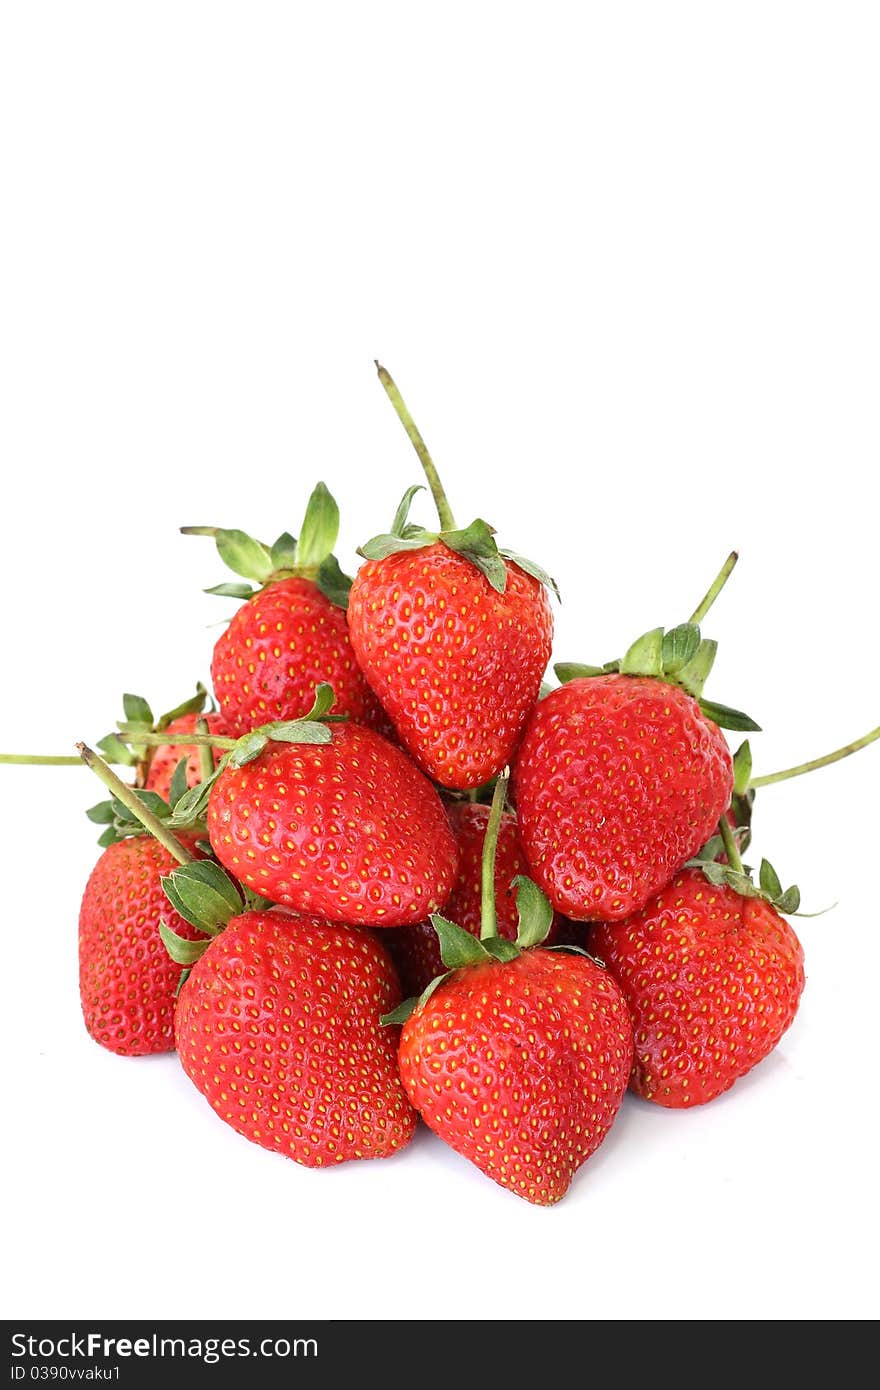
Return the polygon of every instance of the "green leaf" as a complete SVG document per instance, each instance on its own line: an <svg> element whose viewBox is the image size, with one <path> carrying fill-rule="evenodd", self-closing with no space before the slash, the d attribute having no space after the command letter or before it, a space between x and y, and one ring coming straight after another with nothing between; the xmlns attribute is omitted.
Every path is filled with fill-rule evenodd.
<svg viewBox="0 0 880 1390"><path fill-rule="evenodd" d="M450 970L484 962L490 958L487 951L479 939L475 937L456 924L446 919L439 914L432 914L430 920L437 933L443 964Z"/></svg>
<svg viewBox="0 0 880 1390"><path fill-rule="evenodd" d="M699 867L708 881L715 886L720 886L726 882L726 866L714 862L694 861L694 867Z"/></svg>
<svg viewBox="0 0 880 1390"><path fill-rule="evenodd" d="M232 582L225 582L203 590L207 594L246 600L253 596L255 591L252 585Z"/></svg>
<svg viewBox="0 0 880 1390"><path fill-rule="evenodd" d="M216 545L222 560L234 573L262 584L268 580L273 570L271 554L267 547L242 531L234 529L217 529L215 535Z"/></svg>
<svg viewBox="0 0 880 1390"><path fill-rule="evenodd" d="M444 544L477 567L497 593L503 594L506 588L507 574L506 566L494 539L494 530L483 520L478 518L466 528L462 530L441 533L440 538Z"/></svg>
<svg viewBox="0 0 880 1390"><path fill-rule="evenodd" d="M733 758L734 794L738 797L743 797L747 793L752 773L752 756L749 741L745 740L736 751Z"/></svg>
<svg viewBox="0 0 880 1390"><path fill-rule="evenodd" d="M93 806L86 811L86 815L90 821L96 824L105 825L112 824L114 819L113 804L109 799Z"/></svg>
<svg viewBox="0 0 880 1390"><path fill-rule="evenodd" d="M315 582L320 591L332 603L343 610L347 608L352 579L343 572L336 557L331 555L324 560L319 567Z"/></svg>
<svg viewBox="0 0 880 1390"><path fill-rule="evenodd" d="M797 886L793 885L776 899L774 904L778 911L787 914L793 914L797 913L800 906L801 898L800 892ZM820 913L813 914L805 914L803 915L816 916L823 915Z"/></svg>
<svg viewBox="0 0 880 1390"><path fill-rule="evenodd" d="M675 682L695 698L699 699L706 681L714 663L717 651L717 642L711 639L703 639L699 643L696 653L687 664L680 668L675 676Z"/></svg>
<svg viewBox="0 0 880 1390"><path fill-rule="evenodd" d="M97 748L109 763L131 767L136 765L138 761L137 755L133 752L114 734L109 734L97 742Z"/></svg>
<svg viewBox="0 0 880 1390"><path fill-rule="evenodd" d="M575 679L594 677L604 674L604 669L600 667L575 663L556 663L553 668L556 675L560 682L564 684Z"/></svg>
<svg viewBox="0 0 880 1390"><path fill-rule="evenodd" d="M188 762L188 756L183 756L178 762L173 773L169 789L169 802L171 806L175 807L187 790Z"/></svg>
<svg viewBox="0 0 880 1390"><path fill-rule="evenodd" d="M486 951L498 961L506 963L517 958L521 953L519 947L514 943L499 936L487 939L482 943Z"/></svg>
<svg viewBox="0 0 880 1390"><path fill-rule="evenodd" d="M742 873L728 866L724 866L724 882L735 891L744 897L755 898L761 896L761 892L746 873Z"/></svg>
<svg viewBox="0 0 880 1390"><path fill-rule="evenodd" d="M527 949L538 945L545 940L550 930L553 918L553 910L547 898L534 882L524 875L519 875L512 880L516 888L516 901L518 916L518 927L516 943L520 949Z"/></svg>
<svg viewBox="0 0 880 1390"><path fill-rule="evenodd" d="M169 824L173 828L187 827L203 819L208 804L210 791L225 761L224 757L213 776L184 793L174 807L174 812Z"/></svg>
<svg viewBox="0 0 880 1390"><path fill-rule="evenodd" d="M620 671L624 674L658 677L663 674L662 650L663 644L663 628L656 628L644 634L631 645L620 662Z"/></svg>
<svg viewBox="0 0 880 1390"><path fill-rule="evenodd" d="M142 804L160 820L166 820L171 814L169 805L157 792L140 789L134 789L134 794ZM114 797L111 801L114 818L117 823L141 825L135 813Z"/></svg>
<svg viewBox="0 0 880 1390"><path fill-rule="evenodd" d="M404 1000L393 1010L381 1016L379 1021L381 1026L404 1025L415 1010L419 1001L415 995Z"/></svg>
<svg viewBox="0 0 880 1390"><path fill-rule="evenodd" d="M102 833L98 839L97 843L102 848L106 848L115 843L121 838L114 826L110 824Z"/></svg>
<svg viewBox="0 0 880 1390"><path fill-rule="evenodd" d="M700 698L699 703L704 715L715 723L721 728L744 732L760 732L760 726L748 716L742 712L717 703Z"/></svg>
<svg viewBox="0 0 880 1390"><path fill-rule="evenodd" d="M421 531L409 537L401 537L388 534L383 534L373 538L358 549L358 554L369 560L381 560L393 554L404 551L414 551L433 544L438 538L437 533Z"/></svg>
<svg viewBox="0 0 880 1390"><path fill-rule="evenodd" d="M297 550L296 566L307 569L316 568L332 553L338 537L340 517L337 503L323 482L318 482L310 497L301 529Z"/></svg>
<svg viewBox="0 0 880 1390"><path fill-rule="evenodd" d="M312 705L309 711L301 719L305 721L311 721L320 720L329 713L335 702L335 695L332 685L327 682L320 682L316 687ZM292 723L302 721L286 721Z"/></svg>
<svg viewBox="0 0 880 1390"><path fill-rule="evenodd" d="M238 740L235 746L229 753L229 761L231 766L239 768L254 760L266 747L269 739L267 734L257 731L252 731Z"/></svg>
<svg viewBox="0 0 880 1390"><path fill-rule="evenodd" d="M304 719L293 721L284 721L264 726L267 738L274 742L316 745L325 745L331 742L332 736L330 728L325 724ZM265 742L261 748L244 759L244 763L250 761L264 748ZM240 766L243 764L233 759L234 766ZM247 739L254 738L252 734L244 736Z"/></svg>
<svg viewBox="0 0 880 1390"><path fill-rule="evenodd" d="M181 972L175 992L175 997L179 996L182 988L191 974L191 968L187 967Z"/></svg>
<svg viewBox="0 0 880 1390"><path fill-rule="evenodd" d="M759 872L759 881L762 892L773 902L782 897L783 893L782 885L772 864L766 859L762 859Z"/></svg>
<svg viewBox="0 0 880 1390"><path fill-rule="evenodd" d="M203 710L207 696L207 689L199 682L196 687L196 693L171 710L161 715L155 725L156 731L160 732L167 728L170 723L179 718L191 713L199 713Z"/></svg>
<svg viewBox="0 0 880 1390"><path fill-rule="evenodd" d="M165 921L161 920L159 926L159 933L162 941L170 957L175 963L191 967L204 953L210 944L208 940L191 941L181 937L170 928Z"/></svg>
<svg viewBox="0 0 880 1390"><path fill-rule="evenodd" d="M418 484L408 487L397 509L390 530L390 535L399 537L404 536L413 499L417 492L425 490L424 485Z"/></svg>
<svg viewBox="0 0 880 1390"><path fill-rule="evenodd" d="M696 654L700 643L700 629L696 624L686 623L678 626L665 633L662 644L662 662L665 675L672 675L688 664Z"/></svg>
<svg viewBox="0 0 880 1390"><path fill-rule="evenodd" d="M297 540L287 532L283 532L271 547L270 554L274 572L293 569L297 562Z"/></svg>
<svg viewBox="0 0 880 1390"><path fill-rule="evenodd" d="M506 548L499 548L499 554L514 563L521 569L553 592L557 600L561 602L561 596L558 585L554 578L538 564Z"/></svg>
<svg viewBox="0 0 880 1390"><path fill-rule="evenodd" d="M126 720L138 725L146 726L147 729L152 730L154 719L149 703L141 696L125 692L123 696L123 704Z"/></svg>
<svg viewBox="0 0 880 1390"><path fill-rule="evenodd" d="M720 854L724 852L724 846L722 837L718 834L711 837L706 843L700 851L697 857L697 861L712 861L717 860Z"/></svg>
<svg viewBox="0 0 880 1390"><path fill-rule="evenodd" d="M160 881L169 901L181 917L199 929L213 935L219 932L231 918L241 912L243 905L242 897L233 879L217 864L210 860L199 860L182 865Z"/></svg>

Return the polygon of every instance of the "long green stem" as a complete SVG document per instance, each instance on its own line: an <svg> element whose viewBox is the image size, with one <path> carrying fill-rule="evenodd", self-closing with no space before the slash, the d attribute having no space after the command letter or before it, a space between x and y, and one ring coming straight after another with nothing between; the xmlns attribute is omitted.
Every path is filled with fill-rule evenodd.
<svg viewBox="0 0 880 1390"><path fill-rule="evenodd" d="M752 778L749 784L750 788L760 788L808 773L841 760L880 739L880 725L862 737L834 751L816 759L773 773Z"/></svg>
<svg viewBox="0 0 880 1390"><path fill-rule="evenodd" d="M122 743L136 745L161 746L203 746L220 748L225 751L234 747L237 741L232 738L213 734L189 733L151 733L139 731L135 733L119 732L116 736Z"/></svg>
<svg viewBox="0 0 880 1390"><path fill-rule="evenodd" d="M730 867L739 873L743 873L743 864L731 825L725 814L719 822L719 830Z"/></svg>
<svg viewBox="0 0 880 1390"><path fill-rule="evenodd" d="M0 764L11 765L82 766L82 758L70 755L37 755L15 754L0 754Z"/></svg>
<svg viewBox="0 0 880 1390"><path fill-rule="evenodd" d="M730 576L738 560L738 552L732 551L708 590L688 621L693 624L700 624L718 597Z"/></svg>
<svg viewBox="0 0 880 1390"><path fill-rule="evenodd" d="M505 768L499 776L495 786L484 841L481 866L481 941L498 937L495 897L495 870L498 836L504 807L509 776L509 769Z"/></svg>
<svg viewBox="0 0 880 1390"><path fill-rule="evenodd" d="M411 415L390 373L376 361L375 364L380 381L416 451L429 484L437 510L442 531L452 531L456 529L455 519L447 497L433 461L422 436Z"/></svg>
<svg viewBox="0 0 880 1390"><path fill-rule="evenodd" d="M192 862L193 856L154 814L145 806L132 787L122 782L105 762L91 749L83 743L76 743L81 759L102 782L116 799L132 812L144 829L152 835L182 864Z"/></svg>
<svg viewBox="0 0 880 1390"><path fill-rule="evenodd" d="M214 760L211 746L203 743L198 746L201 781L205 782L213 776L214 770ZM196 731L203 736L207 736L211 733L205 716L200 715L196 722Z"/></svg>

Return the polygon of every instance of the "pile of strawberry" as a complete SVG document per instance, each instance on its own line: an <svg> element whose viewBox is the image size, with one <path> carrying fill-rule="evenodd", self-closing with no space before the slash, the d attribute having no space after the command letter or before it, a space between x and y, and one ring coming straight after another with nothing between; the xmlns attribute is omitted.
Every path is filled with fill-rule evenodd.
<svg viewBox="0 0 880 1390"><path fill-rule="evenodd" d="M716 648L699 627L736 561L732 555L689 622L649 632L604 666L556 665L557 687L541 685L552 653L554 581L536 564L500 546L484 520L458 528L425 445L387 372L379 375L422 460L440 516L436 532L408 521L416 488L408 489L388 532L367 541L353 582L334 558L339 512L323 483L313 489L298 540L286 533L269 547L238 531L203 528L238 578L209 591L243 601L214 648L211 672L216 708L205 714L206 690L158 721L143 698L128 696L118 731L80 753L112 793L88 814L103 826L101 855L86 885L80 917L80 989L86 1029L101 1046L127 1057L176 1049L185 1072L220 1117L252 1142L311 1167L394 1154L411 1140L419 1118L496 1182L536 1205L556 1203L609 1130L628 1086L648 1102L686 1109L715 1099L768 1055L794 1020L804 985L803 951L786 915L800 902L763 860L756 883L743 863L755 786L837 758L753 780L748 742L733 757L721 729L756 730L749 717L703 696ZM125 782L108 764L129 766L134 778Z"/></svg>

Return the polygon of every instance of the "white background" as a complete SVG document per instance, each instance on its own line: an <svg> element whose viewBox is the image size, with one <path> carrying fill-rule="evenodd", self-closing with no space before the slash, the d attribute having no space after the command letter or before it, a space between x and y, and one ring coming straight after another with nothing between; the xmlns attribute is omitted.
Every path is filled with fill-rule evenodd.
<svg viewBox="0 0 880 1390"><path fill-rule="evenodd" d="M877 600L880 32L873 4L382 4L8 4L0 17L0 452L3 464L1 745L10 750L64 752L107 731L126 688L167 707L208 674L211 645L231 605L200 592L223 577L209 542L178 537L180 523L239 525L267 538L298 525L309 487L322 476L343 505L342 557L386 524L418 465L372 373L377 354L396 375L441 467L461 521L483 514L510 544L548 565L563 585L556 658L605 661L645 628L686 618L731 545L743 559L707 627L723 644L708 694L751 710L767 731L753 742L759 772L819 754L880 720ZM609 1139L555 1210L534 1209L499 1189L425 1132L400 1158L316 1174L248 1144L217 1120L172 1056L126 1061L99 1050L80 1025L76 972L77 903L97 849L82 810L101 796L84 770L2 769L4 1232L7 1316L834 1318L876 1315L876 997L880 954L875 863L879 745L854 760L760 796L757 845L826 917L800 922L810 978L799 1017L775 1055L723 1100L684 1115L628 1099Z"/></svg>

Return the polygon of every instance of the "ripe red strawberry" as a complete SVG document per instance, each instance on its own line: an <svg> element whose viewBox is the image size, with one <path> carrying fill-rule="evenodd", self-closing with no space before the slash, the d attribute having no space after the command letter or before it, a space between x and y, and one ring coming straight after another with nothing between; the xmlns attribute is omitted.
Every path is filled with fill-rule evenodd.
<svg viewBox="0 0 880 1390"><path fill-rule="evenodd" d="M420 920L444 904L452 889L457 871L457 848L439 795L406 755L373 731L351 723L321 728L324 743L263 742L262 751L241 766L223 766L211 791L207 817L211 843L219 861L244 884L273 901L349 924L389 927Z"/></svg>
<svg viewBox="0 0 880 1390"><path fill-rule="evenodd" d="M366 562L357 573L350 596L348 618L352 644L360 666L393 721L402 743L431 778L450 788L469 789L488 781L510 760L528 714L536 700L552 647L553 619L546 591L541 582L510 561L500 561L504 588L500 593L472 561L441 541L419 550L409 550Z"/></svg>
<svg viewBox="0 0 880 1390"><path fill-rule="evenodd" d="M367 561L354 579L347 613L351 638L358 662L392 720L403 745L432 779L449 788L470 789L490 780L510 761L529 711L537 697L552 645L553 619L544 585L556 586L540 567L509 550L498 549L492 528L480 519L459 531L426 446L389 374L377 364L380 379L420 457L436 501L441 530L432 533L407 522L415 487L408 488L388 534L375 537L359 551Z"/></svg>
<svg viewBox="0 0 880 1390"><path fill-rule="evenodd" d="M443 913L474 936L479 937L481 924L481 865L489 811L486 805L462 802L448 805L447 812L459 849L459 870L454 888ZM387 944L407 994L421 994L435 976L443 972L443 967L437 933L428 920L411 926L404 926L388 935ZM504 813L499 826L495 866L497 927L500 936L511 941L516 939L518 927L515 878L528 874L528 868L520 842L515 815ZM554 916L546 941L552 945L557 938L558 919Z"/></svg>
<svg viewBox="0 0 880 1390"><path fill-rule="evenodd" d="M646 902L709 839L730 800L733 784L731 757L722 733L687 692L657 679L611 674L573 680L538 703L527 726L516 764L517 807L521 837L533 877L558 911L576 919L618 920L627 916Z"/></svg>
<svg viewBox="0 0 880 1390"><path fill-rule="evenodd" d="M169 796L173 774L182 757L187 757L187 787L193 787L202 779L198 748L191 745L170 744L157 746L150 761L144 788L154 791L167 800ZM217 713L200 714L190 713L170 722L163 731L169 734L191 733L195 731L197 721L202 718L206 721L210 734L229 735L229 730L222 716ZM214 749L213 754L215 766L219 762L220 752Z"/></svg>
<svg viewBox="0 0 880 1390"><path fill-rule="evenodd" d="M221 1118L249 1140L312 1168L352 1159L390 1156L411 1141L417 1119L404 1093L396 1062L397 1029L379 1026L380 1015L400 1002L400 987L388 955L369 932L275 909L263 912L247 911L233 918L196 963L180 995L175 1024L177 1045L184 1070Z"/></svg>
<svg viewBox="0 0 880 1390"><path fill-rule="evenodd" d="M760 897L744 896L725 883L711 885L699 869L688 869L626 922L598 925L591 930L590 949L603 960L623 991L634 1022L635 1054L631 1088L646 1099L670 1108L690 1108L715 1098L763 1059L775 1046L794 1019L804 985L803 950L793 930L771 903Z"/></svg>
<svg viewBox="0 0 880 1390"><path fill-rule="evenodd" d="M494 961L461 969L443 982L403 1025L399 1054L401 1074L408 1096L429 1126L446 1142L500 1184L534 1204L549 1205L563 1197L575 1173L606 1137L625 1091L632 1061L632 1028L622 996L609 974L584 957L532 948L508 963Z"/></svg>
<svg viewBox="0 0 880 1390"><path fill-rule="evenodd" d="M182 969L169 958L158 933L161 918L188 941L202 936L172 909L160 882L178 863L166 849L151 837L139 836L111 843L101 854L87 882L79 917L79 974L81 1003L86 1028L95 1041L111 1051L128 1057L173 1050L173 1018L176 992ZM190 850L195 837L180 836Z"/></svg>
<svg viewBox="0 0 880 1390"><path fill-rule="evenodd" d="M339 514L336 503L322 482L312 492L298 541L285 532L271 548L239 531L207 527L183 528L185 533L213 535L220 555L234 572L260 585L256 593L250 584L224 583L208 591L222 596L247 598L215 645L212 663L212 681L223 718L232 734L238 737L267 721L300 719L310 709L318 683L329 682L334 688L337 712L379 728L387 727L387 719L355 662L344 613L350 584L332 553L338 532Z"/></svg>
<svg viewBox="0 0 880 1390"><path fill-rule="evenodd" d="M271 583L243 604L215 645L211 668L212 681L219 706L231 731L235 737L269 721L295 719L304 716L311 706L317 685L325 680L335 688L337 712L363 723L381 725L384 714L358 667L351 644L344 610L331 603L310 578L292 577Z"/></svg>

